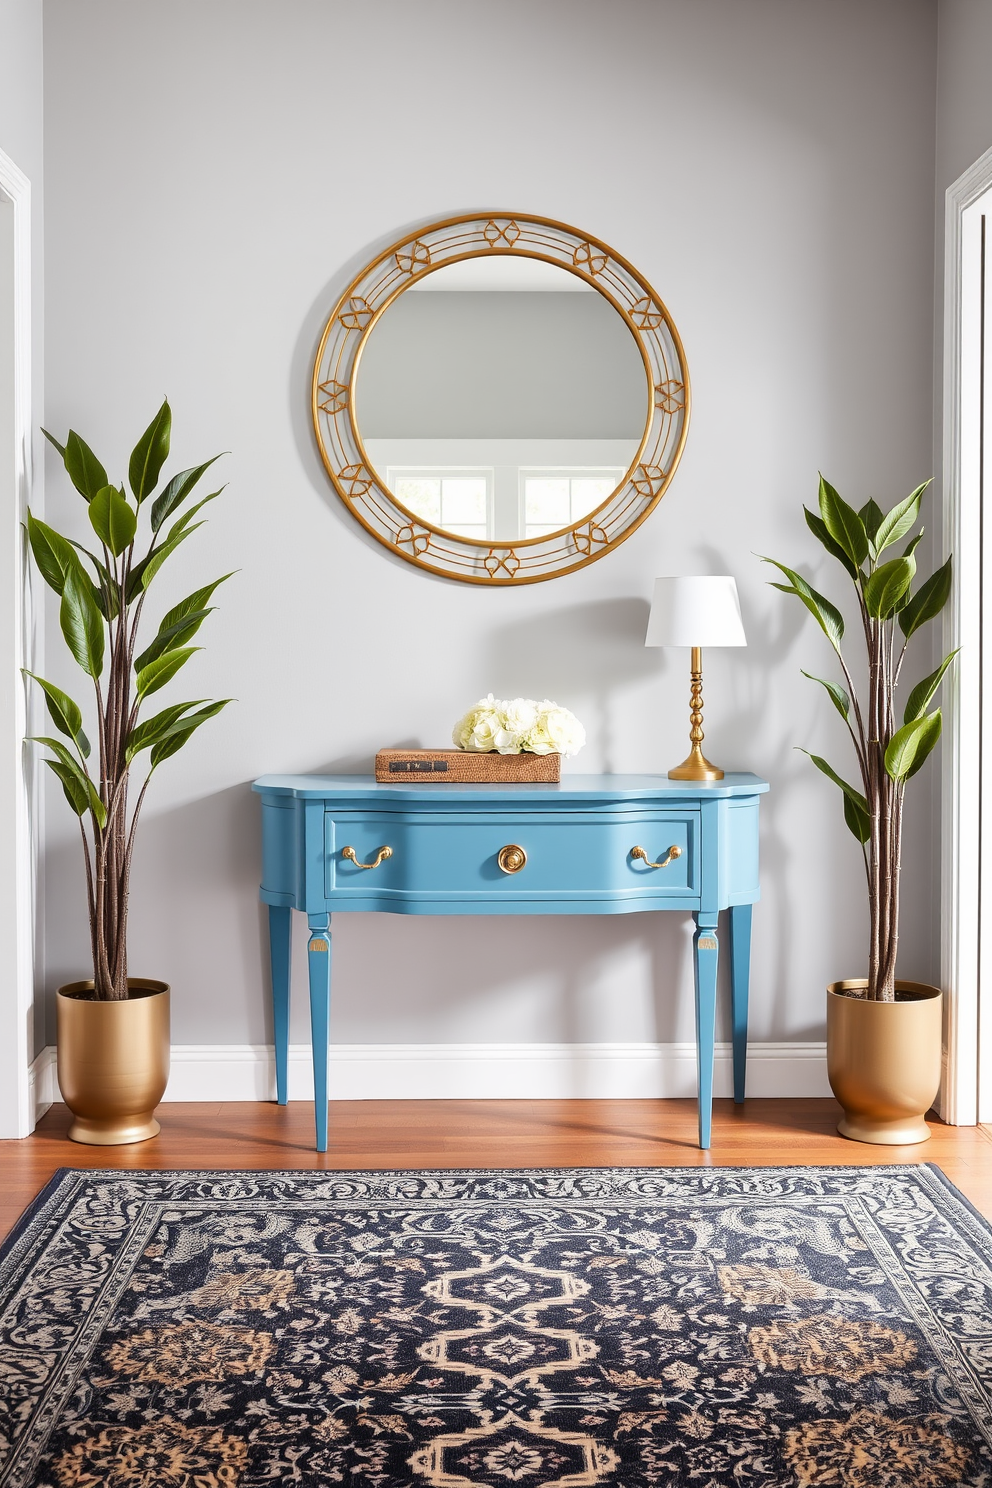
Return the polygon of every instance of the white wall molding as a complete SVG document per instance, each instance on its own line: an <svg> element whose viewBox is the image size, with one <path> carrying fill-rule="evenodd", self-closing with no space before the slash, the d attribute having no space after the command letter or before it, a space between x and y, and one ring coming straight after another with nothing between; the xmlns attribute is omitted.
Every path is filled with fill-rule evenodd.
<svg viewBox="0 0 992 1488"><path fill-rule="evenodd" d="M57 1081L56 1065L57 1063L55 1046L45 1046L30 1065L28 1073L29 1102L34 1124L42 1117L52 1104L61 1099Z"/></svg>
<svg viewBox="0 0 992 1488"><path fill-rule="evenodd" d="M693 1043L525 1044L335 1045L330 1048L329 1083L333 1099L396 1099L691 1098L696 1094L696 1057ZM165 1101L273 1100L275 1093L274 1055L271 1045L187 1046L172 1047L172 1069ZM824 1043L757 1043L750 1046L748 1058L748 1095L772 1097L829 1096ZM289 1095L294 1101L314 1098L310 1045L292 1045L289 1052ZM720 1098L732 1095L730 1044L716 1045L715 1092Z"/></svg>
<svg viewBox="0 0 992 1488"><path fill-rule="evenodd" d="M942 748L941 979L945 994L944 1074L939 1113L950 1124L973 1124L978 1118L978 1050L979 1044L981 812L977 787L981 777L981 682L982 558L980 441L981 431L980 222L974 220L979 200L992 186L991 149L946 190L945 213L942 476L943 488L943 553L954 553L957 576L943 622L944 651L962 649L944 684L944 735Z"/></svg>
<svg viewBox="0 0 992 1488"><path fill-rule="evenodd" d="M31 378L32 301L31 296L31 188L27 176L0 150L0 199L13 207L13 257L3 275L1 320L12 321L12 364L0 368L0 393L8 407L0 416L0 738L0 976L0 1137L26 1136L34 1127L34 1110L30 1070L33 1041L33 983L34 857L28 789L24 770L25 698L20 668L27 663L24 554L21 531L33 476Z"/></svg>
<svg viewBox="0 0 992 1488"><path fill-rule="evenodd" d="M333 1099L412 1099L693 1098L696 1093L695 1045L688 1043L526 1044L338 1045L331 1047L329 1082ZM171 1047L171 1078L164 1101L269 1101L275 1098L274 1051L267 1045L186 1045ZM830 1097L824 1043L752 1043L748 1056L748 1097ZM59 1098L55 1046L47 1046L30 1068L31 1098L35 1121ZM313 1100L313 1087L310 1045L289 1046L289 1092L291 1100ZM732 1094L732 1059L730 1043L715 1046L715 1095L728 1099Z"/></svg>

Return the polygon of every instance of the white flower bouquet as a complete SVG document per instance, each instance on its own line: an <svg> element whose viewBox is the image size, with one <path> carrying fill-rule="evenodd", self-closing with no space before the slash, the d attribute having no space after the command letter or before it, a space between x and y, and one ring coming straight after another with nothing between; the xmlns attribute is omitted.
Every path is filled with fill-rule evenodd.
<svg viewBox="0 0 992 1488"><path fill-rule="evenodd" d="M569 710L548 699L537 701L529 699L496 700L491 693L465 714L452 731L452 741L458 748L469 752L511 755L530 753L539 755L556 754L569 757L577 753L585 743L586 736L583 726Z"/></svg>

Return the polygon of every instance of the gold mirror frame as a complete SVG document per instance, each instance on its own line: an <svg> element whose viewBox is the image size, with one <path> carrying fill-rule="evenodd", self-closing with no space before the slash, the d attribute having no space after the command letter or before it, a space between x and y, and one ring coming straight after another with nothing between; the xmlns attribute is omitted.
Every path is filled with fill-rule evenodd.
<svg viewBox="0 0 992 1488"><path fill-rule="evenodd" d="M518 214L469 214L435 222L389 246L361 271L335 305L320 340L312 381L312 412L320 456L338 494L357 520L383 545L417 567L463 582L510 586L543 581L584 567L616 547L646 519L665 493L678 464L686 438L690 404L688 375L680 337L663 302L633 266L596 238L554 220ZM647 420L640 448L622 483L596 510L572 526L546 536L503 543L459 537L415 517L398 502L369 463L353 414L357 372L367 337L381 315L411 283L444 266L469 258L494 255L537 258L580 276L612 303L636 341L646 368Z"/></svg>

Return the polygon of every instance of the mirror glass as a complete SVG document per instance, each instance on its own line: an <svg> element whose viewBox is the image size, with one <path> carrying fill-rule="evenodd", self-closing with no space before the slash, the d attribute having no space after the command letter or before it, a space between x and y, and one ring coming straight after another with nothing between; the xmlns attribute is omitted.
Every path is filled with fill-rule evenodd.
<svg viewBox="0 0 992 1488"><path fill-rule="evenodd" d="M624 480L644 437L652 392L637 339L606 297L574 274L542 260L507 255L468 258L419 277L385 310L367 336L355 377L354 416L368 461L384 485L411 515L463 538L503 542L542 537L577 523L597 509Z"/></svg>

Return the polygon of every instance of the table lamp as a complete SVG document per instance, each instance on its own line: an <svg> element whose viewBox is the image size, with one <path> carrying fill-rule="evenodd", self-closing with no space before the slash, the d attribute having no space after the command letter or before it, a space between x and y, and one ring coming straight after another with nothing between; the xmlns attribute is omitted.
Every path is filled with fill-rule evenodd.
<svg viewBox="0 0 992 1488"><path fill-rule="evenodd" d="M689 646L691 650L690 752L686 760L667 772L670 779L696 781L723 779L723 770L709 763L701 751L703 710L701 647L706 646L745 646L746 642L735 579L731 576L656 577L645 641L646 646Z"/></svg>

